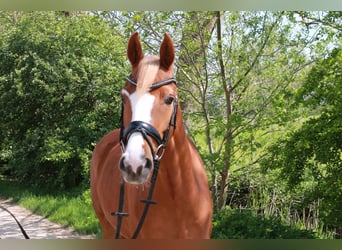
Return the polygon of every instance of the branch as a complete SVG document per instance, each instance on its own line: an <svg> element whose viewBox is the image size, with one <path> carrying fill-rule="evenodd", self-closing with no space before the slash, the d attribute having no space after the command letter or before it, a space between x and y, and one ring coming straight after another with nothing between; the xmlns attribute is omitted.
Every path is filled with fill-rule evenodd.
<svg viewBox="0 0 342 250"><path fill-rule="evenodd" d="M250 66L245 72L243 76L237 82L232 88L231 91L232 91L240 85L245 77L250 73L255 66L263 52L270 38L272 32L275 27L278 23L279 19L279 16L278 19L274 22L272 24L269 30L270 31L266 33L266 30L265 33L265 37L258 52L253 60L251 65ZM266 28L266 15L265 13L264 24L264 31Z"/></svg>
<svg viewBox="0 0 342 250"><path fill-rule="evenodd" d="M328 22L319 18L314 17L310 16L306 13L305 12L295 11L296 14L300 15L302 19L301 22L302 23L308 28L313 25L317 25L321 24L321 25L329 27L335 29L339 31L342 31L342 25L338 25L338 24L334 22Z"/></svg>

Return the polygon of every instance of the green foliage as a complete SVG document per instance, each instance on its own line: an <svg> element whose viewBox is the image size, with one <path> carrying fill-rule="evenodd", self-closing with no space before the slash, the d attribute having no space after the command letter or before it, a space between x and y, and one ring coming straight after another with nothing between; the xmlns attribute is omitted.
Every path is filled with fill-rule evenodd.
<svg viewBox="0 0 342 250"><path fill-rule="evenodd" d="M215 213L213 219L213 225L212 238L215 239L312 239L316 238L314 232L300 229L293 226L286 225L280 218L272 217L267 217L260 215L258 215L249 210L230 209L228 206L225 210L222 210Z"/></svg>
<svg viewBox="0 0 342 250"><path fill-rule="evenodd" d="M49 189L74 187L89 179L89 161L93 147L103 135L118 125L119 117L119 91L122 87L124 76L127 71L124 54L125 46L122 39L114 34L108 25L96 16L83 15L66 17L53 12L20 13L13 22L5 24L10 28L1 35L0 66L0 114L2 118L0 128L1 145L0 152L1 159L5 164L0 167L0 171L7 173L21 181Z"/></svg>
<svg viewBox="0 0 342 250"><path fill-rule="evenodd" d="M321 106L325 112L333 113L341 111L342 107L342 91L341 87L342 79L342 72L341 74L342 67L341 63L342 57L342 48L341 46L334 49L326 59L320 59L315 66L311 71L308 76L302 87L298 89L297 96L297 101L305 105L313 108L317 108ZM333 110L336 108L337 110Z"/></svg>
<svg viewBox="0 0 342 250"><path fill-rule="evenodd" d="M342 49L338 48L333 50L329 57L320 61L312 70L308 76L306 81L298 91L299 101L310 108L315 114L306 121L300 128L295 131L288 133L286 137L280 140L269 149L271 154L263 163L264 168L269 169L281 169L280 177L286 180L288 189L292 191L300 186L306 190L307 202L321 201L319 206L320 212L319 216L324 222L327 227L335 227L340 233L342 222L342 213L341 209L342 205L342 161L341 157L342 149L342 123L341 114L342 110L341 89L342 79L341 75L342 69L341 61L342 57Z"/></svg>

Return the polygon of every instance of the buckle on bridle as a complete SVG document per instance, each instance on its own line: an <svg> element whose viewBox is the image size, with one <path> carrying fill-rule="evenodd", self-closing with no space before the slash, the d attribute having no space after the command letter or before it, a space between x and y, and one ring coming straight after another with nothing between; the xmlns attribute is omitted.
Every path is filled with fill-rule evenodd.
<svg viewBox="0 0 342 250"><path fill-rule="evenodd" d="M165 152L166 147L165 146L164 144L160 144L155 151L155 158L154 160L156 161L160 161L163 156Z"/></svg>

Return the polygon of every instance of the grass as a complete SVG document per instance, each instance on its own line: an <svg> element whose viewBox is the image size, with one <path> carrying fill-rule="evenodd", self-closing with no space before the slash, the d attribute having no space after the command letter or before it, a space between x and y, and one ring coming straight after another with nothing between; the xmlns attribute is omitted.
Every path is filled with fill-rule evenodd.
<svg viewBox="0 0 342 250"><path fill-rule="evenodd" d="M7 180L0 177L0 197L5 198L11 198L14 202L35 213L43 216L51 221L70 227L74 228L77 233L87 235L95 235L100 238L101 232L100 225L94 213L91 203L90 194L90 189L82 192L76 191L60 194L48 194L40 190L36 190L32 188L28 188L20 185L14 181Z"/></svg>

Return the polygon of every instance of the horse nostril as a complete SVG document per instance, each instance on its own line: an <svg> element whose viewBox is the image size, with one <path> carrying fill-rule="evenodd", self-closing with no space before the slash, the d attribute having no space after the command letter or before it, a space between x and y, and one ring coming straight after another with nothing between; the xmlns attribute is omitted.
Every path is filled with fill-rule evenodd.
<svg viewBox="0 0 342 250"><path fill-rule="evenodd" d="M152 168L153 166L153 164L151 160L147 158L145 158L145 162L141 165L140 165L135 168L133 168L133 166L126 161L125 160L124 156L119 163L119 169L124 173L129 176L136 178L140 176L146 175Z"/></svg>
<svg viewBox="0 0 342 250"><path fill-rule="evenodd" d="M128 175L132 174L133 171L131 166L129 165L127 165L125 169L125 170Z"/></svg>
<svg viewBox="0 0 342 250"><path fill-rule="evenodd" d="M150 159L146 158L146 161L145 168L150 170L152 167L152 161Z"/></svg>
<svg viewBox="0 0 342 250"><path fill-rule="evenodd" d="M141 166L140 165L137 169L136 174L138 176L140 176L142 172L143 167Z"/></svg>
<svg viewBox="0 0 342 250"><path fill-rule="evenodd" d="M119 164L119 166L120 170L124 171L125 170L124 159L126 158L122 158Z"/></svg>

